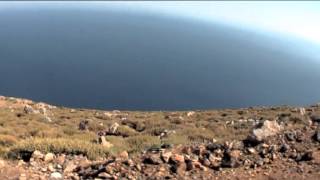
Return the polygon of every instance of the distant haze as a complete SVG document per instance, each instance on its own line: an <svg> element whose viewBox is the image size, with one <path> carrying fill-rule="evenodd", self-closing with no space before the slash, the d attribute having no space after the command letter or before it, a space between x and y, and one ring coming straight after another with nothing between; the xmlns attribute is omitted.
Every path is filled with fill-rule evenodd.
<svg viewBox="0 0 320 180"><path fill-rule="evenodd" d="M89 108L139 110L171 110L229 108L268 105L305 105L320 101L320 63L319 46L295 37L282 38L281 34L260 33L219 23L210 23L192 18L151 13L122 10L118 8L92 6L88 4L84 7L55 5L47 6L36 5L26 8L16 5L7 5L0 4L0 95L23 97L59 105Z"/></svg>

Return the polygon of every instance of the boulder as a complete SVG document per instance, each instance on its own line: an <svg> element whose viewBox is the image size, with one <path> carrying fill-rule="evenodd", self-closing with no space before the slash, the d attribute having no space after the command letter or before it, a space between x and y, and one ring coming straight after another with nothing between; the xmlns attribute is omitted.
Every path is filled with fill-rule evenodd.
<svg viewBox="0 0 320 180"><path fill-rule="evenodd" d="M255 128L249 136L248 139L249 140L260 142L264 140L266 138L270 136L273 136L277 134L281 131L282 128L281 127L277 122L278 121L271 121L267 120L263 122L264 123L257 125L259 126Z"/></svg>

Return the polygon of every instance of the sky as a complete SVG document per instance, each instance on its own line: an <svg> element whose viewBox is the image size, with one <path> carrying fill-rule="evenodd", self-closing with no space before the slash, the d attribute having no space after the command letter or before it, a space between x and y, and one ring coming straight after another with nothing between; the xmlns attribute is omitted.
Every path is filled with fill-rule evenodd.
<svg viewBox="0 0 320 180"><path fill-rule="evenodd" d="M275 32L280 34L293 36L320 45L320 2L314 1L305 2L303 1L298 2L294 1L290 2L286 1L279 2L275 1L266 1L244 2L236 1L232 2L224 1L218 1L214 2L206 1L198 2L200 1L164 1L146 1L142 2L132 1L125 1L123 2L13 2L0 2L0 10L13 4L20 4L20 7L34 6L36 4L44 6L51 6L54 4L63 7L73 6L74 7L84 8L93 7L102 8L106 7L123 11L131 11L143 12L173 16L177 16L202 21L217 23L222 23L239 27L245 29L250 29L263 32Z"/></svg>
<svg viewBox="0 0 320 180"><path fill-rule="evenodd" d="M170 15L175 15L183 17L193 18L197 20L201 20L209 22L217 22L232 25L246 29L254 29L260 31L267 31L290 35L318 44L320 44L320 2L313 1L307 2L300 1L300 2L293 1L293 2L286 1L280 2L273 1L239 2L240 1L232 2L223 1L211 2L206 1L200 2L181 1L175 2L161 2L126 2L122 4L114 5L118 8L125 8L130 11L136 11L141 9L154 13L160 13Z"/></svg>

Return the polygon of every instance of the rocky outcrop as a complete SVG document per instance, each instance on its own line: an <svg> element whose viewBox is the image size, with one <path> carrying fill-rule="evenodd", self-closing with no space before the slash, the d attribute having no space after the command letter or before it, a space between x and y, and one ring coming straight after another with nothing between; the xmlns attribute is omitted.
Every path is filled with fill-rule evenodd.
<svg viewBox="0 0 320 180"><path fill-rule="evenodd" d="M258 125L257 126L256 128L252 130L252 132L248 137L249 140L259 142L263 141L266 138L270 136L273 136L280 132L282 128L281 127L277 122L278 121L271 121L267 120L262 123Z"/></svg>

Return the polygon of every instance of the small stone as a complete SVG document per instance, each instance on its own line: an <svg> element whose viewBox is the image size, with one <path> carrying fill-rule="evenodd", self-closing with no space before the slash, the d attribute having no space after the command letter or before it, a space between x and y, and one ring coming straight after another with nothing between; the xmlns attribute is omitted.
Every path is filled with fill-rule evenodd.
<svg viewBox="0 0 320 180"><path fill-rule="evenodd" d="M129 158L129 155L127 151L124 151L120 153L119 156L121 159L125 159L125 160Z"/></svg>
<svg viewBox="0 0 320 180"><path fill-rule="evenodd" d="M19 180L27 180L27 178L26 174L20 174L19 176Z"/></svg>
<svg viewBox="0 0 320 180"><path fill-rule="evenodd" d="M221 165L223 167L227 167L232 168L239 167L240 165L239 161L238 160L239 156L240 158L240 151L236 150L230 152L229 153L225 153L225 154L222 160Z"/></svg>
<svg viewBox="0 0 320 180"><path fill-rule="evenodd" d="M47 169L49 170L47 171L54 172L55 170L55 169L52 164L49 164Z"/></svg>
<svg viewBox="0 0 320 180"><path fill-rule="evenodd" d="M63 179L63 177L61 173L58 172L54 172L50 174L50 180L59 180Z"/></svg>
<svg viewBox="0 0 320 180"><path fill-rule="evenodd" d="M0 159L0 169L4 168L6 164L5 161Z"/></svg>
<svg viewBox="0 0 320 180"><path fill-rule="evenodd" d="M285 134L286 139L289 141L294 141L296 138L295 134L291 132L289 132Z"/></svg>
<svg viewBox="0 0 320 180"><path fill-rule="evenodd" d="M211 143L207 145L206 148L208 150L212 152L218 149L221 149L222 147L222 145L220 144L215 143Z"/></svg>
<svg viewBox="0 0 320 180"><path fill-rule="evenodd" d="M47 153L44 158L45 163L46 162L50 162L54 160L55 156L53 153Z"/></svg>
<svg viewBox="0 0 320 180"><path fill-rule="evenodd" d="M234 150L229 153L229 154L231 158L235 158L238 159L240 157L241 151L239 150Z"/></svg>
<svg viewBox="0 0 320 180"><path fill-rule="evenodd" d="M260 158L257 160L256 160L255 164L258 166L262 166L264 164L264 160Z"/></svg>
<svg viewBox="0 0 320 180"><path fill-rule="evenodd" d="M66 174L73 172L77 167L77 165L75 165L75 163L71 161L68 161L66 164L63 172Z"/></svg>
<svg viewBox="0 0 320 180"><path fill-rule="evenodd" d="M166 163L168 163L171 156L172 156L172 152L168 151L170 152L162 152L161 155L162 160Z"/></svg>
<svg viewBox="0 0 320 180"><path fill-rule="evenodd" d="M205 166L209 167L211 163L207 158L205 158L202 160L202 164Z"/></svg>
<svg viewBox="0 0 320 180"><path fill-rule="evenodd" d="M302 161L311 161L313 158L313 152L310 151L310 152L303 153L298 155L296 159L297 162Z"/></svg>
<svg viewBox="0 0 320 180"><path fill-rule="evenodd" d="M36 150L32 153L32 158L36 160L39 159L43 159L44 156L40 151Z"/></svg>
<svg viewBox="0 0 320 180"><path fill-rule="evenodd" d="M257 153L255 149L253 148L249 148L247 149L250 154L256 154Z"/></svg>
<svg viewBox="0 0 320 180"><path fill-rule="evenodd" d="M108 179L112 179L112 175L109 174L105 172L101 172L103 173L99 173L98 176L99 178Z"/></svg>
<svg viewBox="0 0 320 180"><path fill-rule="evenodd" d="M23 160L19 160L17 166L22 166L26 164ZM1 169L1 168L0 167L0 169Z"/></svg>
<svg viewBox="0 0 320 180"><path fill-rule="evenodd" d="M313 139L316 141L320 142L320 127L318 127L317 130L316 129L314 136L313 134Z"/></svg>
<svg viewBox="0 0 320 180"><path fill-rule="evenodd" d="M194 163L194 167L204 171L207 171L207 168L200 163L198 162L192 162Z"/></svg>
<svg viewBox="0 0 320 180"><path fill-rule="evenodd" d="M65 163L65 159L66 155L62 154L63 155L59 155L55 160L57 164L63 165Z"/></svg>
<svg viewBox="0 0 320 180"><path fill-rule="evenodd" d="M186 170L189 171L194 169L194 166L191 160L186 160Z"/></svg>
<svg viewBox="0 0 320 180"><path fill-rule="evenodd" d="M170 159L172 161L177 164L181 164L185 162L184 156L177 154L175 154L171 156Z"/></svg>
<svg viewBox="0 0 320 180"><path fill-rule="evenodd" d="M158 165L162 163L162 161L158 155L156 154L152 154L145 156L143 160L143 163L147 164Z"/></svg>
<svg viewBox="0 0 320 180"><path fill-rule="evenodd" d="M286 151L290 150L290 146L287 144L285 143L281 145L279 151L283 153L288 152Z"/></svg>
<svg viewBox="0 0 320 180"><path fill-rule="evenodd" d="M138 171L141 171L142 169L140 165L139 164L135 164L137 165L135 166Z"/></svg>

